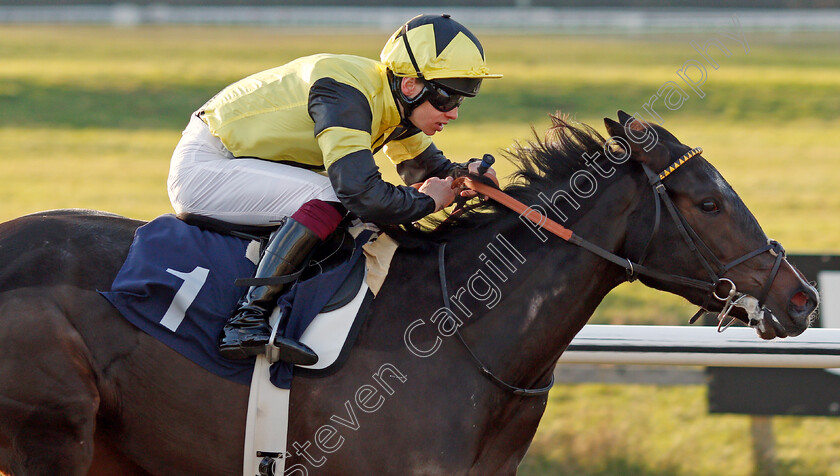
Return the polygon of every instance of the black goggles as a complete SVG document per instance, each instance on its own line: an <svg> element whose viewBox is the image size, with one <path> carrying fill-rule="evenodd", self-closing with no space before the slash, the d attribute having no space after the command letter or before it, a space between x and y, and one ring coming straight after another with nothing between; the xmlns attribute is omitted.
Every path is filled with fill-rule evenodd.
<svg viewBox="0 0 840 476"><path fill-rule="evenodd" d="M429 103L436 109L441 112L448 112L460 106L465 96L460 94L451 93L427 80L424 80L424 92L427 94Z"/></svg>

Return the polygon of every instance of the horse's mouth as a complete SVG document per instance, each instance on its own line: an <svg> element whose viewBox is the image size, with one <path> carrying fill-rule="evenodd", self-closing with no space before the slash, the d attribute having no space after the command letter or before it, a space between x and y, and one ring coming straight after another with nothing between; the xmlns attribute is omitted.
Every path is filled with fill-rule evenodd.
<svg viewBox="0 0 840 476"><path fill-rule="evenodd" d="M780 319L768 305L759 305L759 301L754 296L747 294L739 294L731 303L718 313L718 329L721 333L735 321L739 320L753 328L759 337L765 340L797 336L806 330L810 325L813 319L818 301L815 293L808 293L801 291L795 294L790 300L786 315Z"/></svg>
<svg viewBox="0 0 840 476"><path fill-rule="evenodd" d="M805 331L811 325L818 303L818 299L815 293L808 293L804 291L799 291L793 295L789 302L786 319L790 323L786 325L767 305L759 307L757 300L751 296L745 296L737 306L747 314L746 321L750 327L754 328L760 338L767 340L776 338L795 337Z"/></svg>
<svg viewBox="0 0 840 476"><path fill-rule="evenodd" d="M783 324L779 320L772 312L770 309L765 308L762 309L760 317L756 319L750 319L749 325L755 329L759 337L766 340L770 340L776 338L784 338L793 335L797 335L803 331L800 331L793 334L787 330Z"/></svg>

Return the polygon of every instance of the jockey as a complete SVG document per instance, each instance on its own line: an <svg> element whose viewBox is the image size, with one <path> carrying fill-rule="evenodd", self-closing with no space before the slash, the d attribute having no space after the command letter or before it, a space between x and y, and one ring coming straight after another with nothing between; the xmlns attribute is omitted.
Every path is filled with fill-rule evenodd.
<svg viewBox="0 0 840 476"><path fill-rule="evenodd" d="M239 224L264 225L283 223L270 239L256 270L255 278L287 275L300 267L312 249L335 230L347 211L370 223L401 224L416 221L453 203L452 173L460 166L448 160L430 138L456 117L463 98L476 96L483 78L502 77L488 73L481 44L470 31L447 15L423 15L413 18L394 33L381 52L381 62L355 56L322 54L305 57L234 82L212 98L194 114L173 154L168 180L168 193L175 211L204 215ZM268 319L286 285L251 287L228 321L218 342L221 356L231 359L242 359L263 353L271 332ZM276 343L283 361L306 365L317 363L317 356L304 344L278 336ZM381 148L407 185L423 182L419 189L385 183L372 156ZM475 174L478 162L466 165ZM277 326L286 326L283 317Z"/></svg>

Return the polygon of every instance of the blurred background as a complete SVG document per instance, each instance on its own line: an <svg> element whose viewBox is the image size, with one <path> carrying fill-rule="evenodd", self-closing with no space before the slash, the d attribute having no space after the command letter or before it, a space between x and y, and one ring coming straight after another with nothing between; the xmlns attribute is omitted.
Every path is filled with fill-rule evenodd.
<svg viewBox="0 0 840 476"><path fill-rule="evenodd" d="M786 1L713 1L628 0L624 1L500 0L423 1L417 7L371 0L339 1L268 1L247 5L225 0L112 3L104 1L0 0L0 221L52 208L94 208L146 220L170 211L165 185L170 155L191 112L230 82L304 55L323 52L344 53L376 58L388 35L415 14L447 12L473 30L483 42L490 68L506 77L484 83L480 96L464 102L459 118L434 140L451 159L461 161L489 152L498 156L501 176L514 169L501 158L505 148L543 133L550 123L547 114L559 111L604 133L603 120L622 109L648 120L656 119L689 146L699 146L750 207L769 236L779 240L792 253L837 254L840 249L840 167L836 143L840 135L840 0ZM702 369L576 368L560 365L561 383L552 391L544 419L519 474L528 475L840 475L840 422L832 417L777 416L763 421L763 433L757 433L754 416L708 413L706 378ZM592 323L685 325L695 309L680 299L635 285L623 285L604 300ZM674 83L687 97L668 109L662 91ZM705 69L685 70L703 97L677 73L693 60ZM756 455L755 438L771 438L770 455ZM384 175L396 182L392 167L379 157Z"/></svg>

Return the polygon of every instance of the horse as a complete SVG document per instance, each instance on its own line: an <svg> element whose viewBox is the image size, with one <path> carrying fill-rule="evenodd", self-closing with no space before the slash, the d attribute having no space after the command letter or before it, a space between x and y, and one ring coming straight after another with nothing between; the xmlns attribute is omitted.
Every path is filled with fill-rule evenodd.
<svg viewBox="0 0 840 476"><path fill-rule="evenodd" d="M590 127L555 116L543 139L537 135L507 153L519 167L505 193L584 238L587 248L557 237L492 200L452 215L433 230L410 227L389 231L401 244L346 363L338 372L318 378L296 375L292 383L286 474L514 474L538 428L557 360L609 291L629 279L678 295L712 312L732 306L731 294L762 301L759 311L736 307L725 311L755 327L762 338L793 336L805 331L818 304L816 290L784 257L783 249L769 240L737 194L704 157L680 141L661 126L643 122L619 111L619 122L605 118L609 140ZM96 290L107 290L125 258L140 221L96 211L64 210L27 215L0 225L0 469L8 475L227 475L241 472L249 388L211 374L129 324Z"/></svg>

